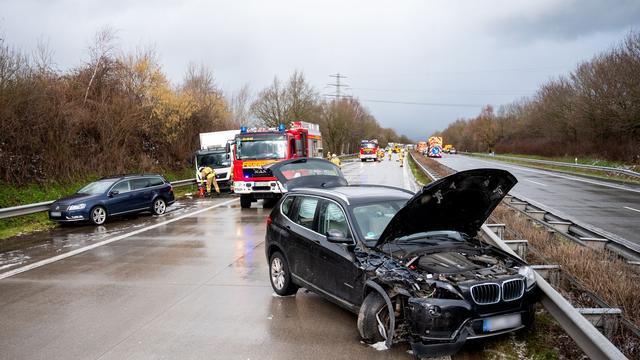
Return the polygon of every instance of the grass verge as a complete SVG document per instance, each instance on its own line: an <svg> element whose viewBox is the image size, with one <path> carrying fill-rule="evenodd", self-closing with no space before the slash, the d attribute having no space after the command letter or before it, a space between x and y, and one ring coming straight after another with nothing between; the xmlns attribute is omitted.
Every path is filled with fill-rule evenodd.
<svg viewBox="0 0 640 360"><path fill-rule="evenodd" d="M607 251L596 251L587 247L581 246L555 233L550 233L544 228L533 223L530 218L519 212L504 205L499 205L490 216L494 222L507 224L507 232L513 239L527 239L536 257L540 258L543 263L560 265L565 272L578 281L579 287L596 295L610 306L622 309L624 317L637 326L640 326L640 275L635 269L633 265L629 265L626 261ZM614 344L630 358L640 358L640 339L626 332L621 328L613 340ZM582 291L569 291L565 289L562 294L575 306L582 307L591 307L595 305L588 298L584 296Z"/></svg>
<svg viewBox="0 0 640 360"><path fill-rule="evenodd" d="M34 183L24 186L15 186L11 184L4 183L0 183L0 208L16 206L53 200L72 194L86 184L99 178L98 174L87 174L85 178L63 181L50 181L42 183ZM37 231L41 231L55 228L57 224L48 220L48 215L44 212L34 214L0 220L0 240ZM190 168L177 171L164 171L163 176L169 181L175 181L190 178L195 176L193 169ZM187 193L197 191L197 187L193 185L174 188L174 192L177 198L183 196Z"/></svg>
<svg viewBox="0 0 640 360"><path fill-rule="evenodd" d="M431 181L427 175L423 172L415 162L412 157L413 156L408 156L408 163L412 173L417 182L421 187L431 182Z"/></svg>

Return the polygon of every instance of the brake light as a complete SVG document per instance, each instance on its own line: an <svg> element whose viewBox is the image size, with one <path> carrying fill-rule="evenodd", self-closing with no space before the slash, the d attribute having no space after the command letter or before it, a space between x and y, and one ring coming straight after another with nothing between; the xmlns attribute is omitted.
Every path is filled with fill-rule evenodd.
<svg viewBox="0 0 640 360"><path fill-rule="evenodd" d="M268 215L266 221L268 227L271 223L271 219L270 215Z"/></svg>

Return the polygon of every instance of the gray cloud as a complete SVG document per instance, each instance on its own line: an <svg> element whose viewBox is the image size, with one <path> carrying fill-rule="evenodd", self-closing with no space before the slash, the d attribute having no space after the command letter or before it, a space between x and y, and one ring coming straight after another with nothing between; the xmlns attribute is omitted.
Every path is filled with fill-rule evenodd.
<svg viewBox="0 0 640 360"><path fill-rule="evenodd" d="M567 1L559 1L523 12L510 14L488 26L497 33L517 41L531 41L543 39L549 39L559 41L573 40L593 34L604 32L616 32L622 29L640 26L640 0L615 0L611 1L597 0L569 0Z"/></svg>

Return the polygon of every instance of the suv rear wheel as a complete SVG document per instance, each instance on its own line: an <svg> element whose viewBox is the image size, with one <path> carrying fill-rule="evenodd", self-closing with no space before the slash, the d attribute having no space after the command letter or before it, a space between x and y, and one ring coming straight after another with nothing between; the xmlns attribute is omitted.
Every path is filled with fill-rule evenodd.
<svg viewBox="0 0 640 360"><path fill-rule="evenodd" d="M283 255L279 252L275 252L271 255L269 268L270 274L270 279L272 287L277 294L283 296L292 295L296 293L299 287L291 281L291 276L288 264Z"/></svg>

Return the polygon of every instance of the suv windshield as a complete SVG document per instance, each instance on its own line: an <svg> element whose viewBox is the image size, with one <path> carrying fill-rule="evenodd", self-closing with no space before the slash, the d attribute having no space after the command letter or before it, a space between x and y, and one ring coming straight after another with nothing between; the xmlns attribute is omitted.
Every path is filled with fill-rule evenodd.
<svg viewBox="0 0 640 360"><path fill-rule="evenodd" d="M254 135L238 136L236 139L236 158L239 160L247 160L251 159L255 160L260 159L283 159L287 157L287 135L273 135Z"/></svg>
<svg viewBox="0 0 640 360"><path fill-rule="evenodd" d="M101 194L107 191L110 187L110 186L114 184L115 180L102 180L94 182L87 185L81 189L76 193L83 194L94 195Z"/></svg>
<svg viewBox="0 0 640 360"><path fill-rule="evenodd" d="M231 166L231 162L229 154L225 152L215 152L213 153L197 154L196 158L198 166L208 166L215 169L229 167Z"/></svg>
<svg viewBox="0 0 640 360"><path fill-rule="evenodd" d="M351 209L356 223L356 229L361 237L368 246L374 246L380 236L396 213L406 204L407 200L389 200L355 206Z"/></svg>

